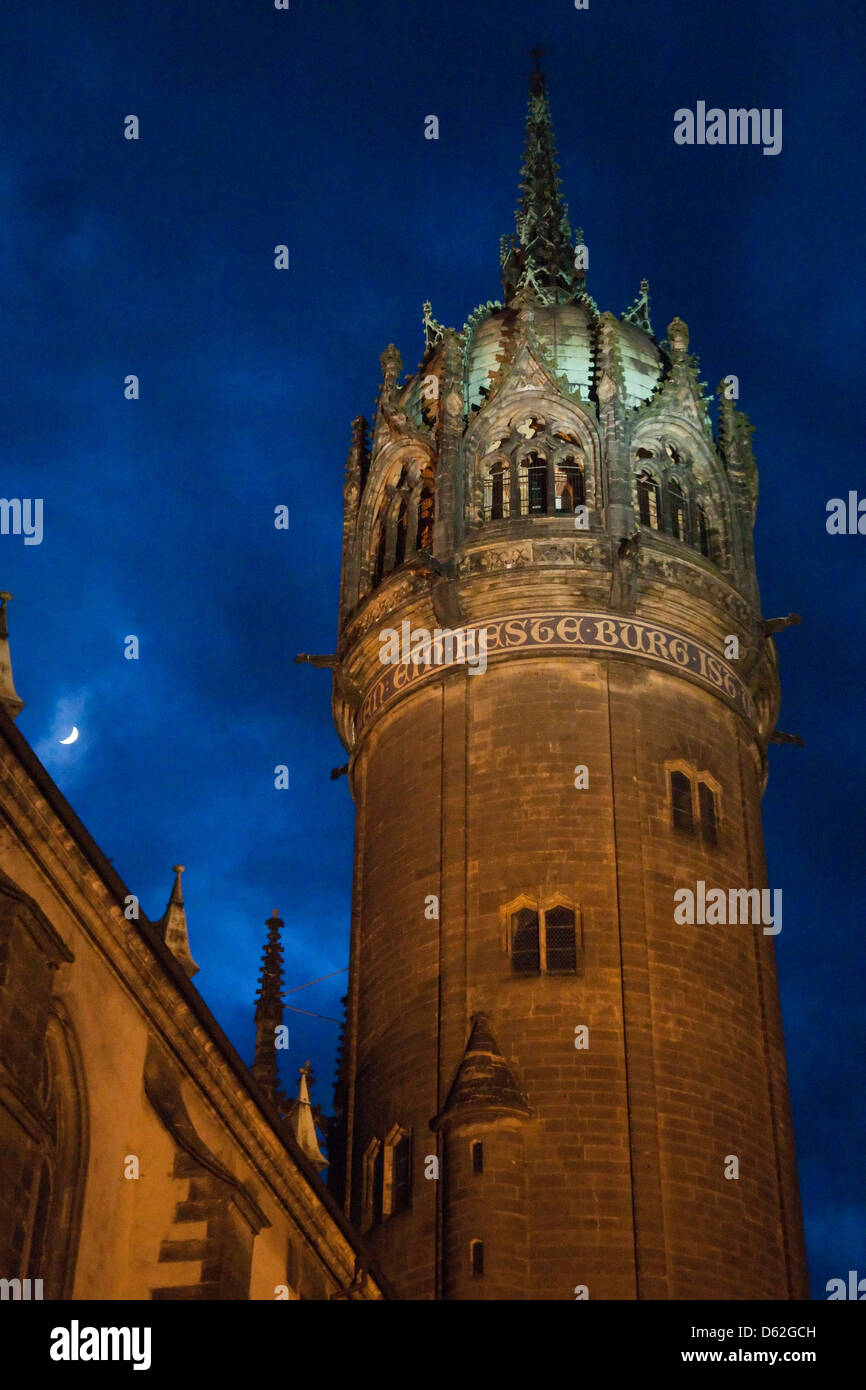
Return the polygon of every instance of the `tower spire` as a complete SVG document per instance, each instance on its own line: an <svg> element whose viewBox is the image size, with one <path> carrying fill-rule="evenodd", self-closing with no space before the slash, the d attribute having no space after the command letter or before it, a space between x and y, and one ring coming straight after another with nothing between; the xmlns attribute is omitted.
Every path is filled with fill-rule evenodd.
<svg viewBox="0 0 866 1390"><path fill-rule="evenodd" d="M277 1029L283 1025L283 956L280 932L284 924L275 910L267 921L268 933L263 951L255 1013L256 1033L255 1053L252 1068L253 1075L261 1088L278 1109L284 1109L287 1103L280 1088L276 1057Z"/></svg>
<svg viewBox="0 0 866 1390"><path fill-rule="evenodd" d="M13 596L9 591L0 591L0 702L7 710L14 720L24 705L14 687L9 646L6 606Z"/></svg>
<svg viewBox="0 0 866 1390"><path fill-rule="evenodd" d="M541 48L535 47L531 53L536 65L531 75L519 204L515 214L516 235L504 239L501 257L503 283L507 300L512 300L521 288L539 292L543 300L556 302L576 297L583 291L586 271L576 266L567 206L561 191L552 118L544 74L540 66Z"/></svg>

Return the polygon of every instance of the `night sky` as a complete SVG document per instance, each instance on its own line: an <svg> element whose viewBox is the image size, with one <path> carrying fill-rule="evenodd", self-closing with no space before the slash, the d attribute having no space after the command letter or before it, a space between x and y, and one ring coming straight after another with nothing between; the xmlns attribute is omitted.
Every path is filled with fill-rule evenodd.
<svg viewBox="0 0 866 1390"><path fill-rule="evenodd" d="M382 348L394 340L412 371L422 355L422 301L430 297L436 319L459 328L477 303L499 297L498 237L513 230L532 45L543 44L565 195L590 251L589 286L601 309L623 312L647 275L657 337L679 313L710 388L732 371L753 424L760 482L756 553L765 617L799 611L804 625L778 637L783 693L780 728L804 735L806 748L773 748L764 812L771 887L784 890L784 930L776 940L813 1293L853 1267L866 1276L863 1082L863 673L865 537L827 535L826 501L863 488L859 348L863 226L864 11L854 4L595 1L582 13L566 0L472 6L463 0L333 3L213 0L209 3L5 0L0 17L2 386L0 494L45 499L43 544L0 535L0 584L16 595L9 611L15 684L26 705L17 725L150 917L160 916L181 861L197 986L238 1049L251 1061L253 1002L265 920L275 906L284 918L287 988L347 965L353 814L347 782L328 777L346 758L330 722L330 674L292 663L296 653L334 650L343 480L352 417L373 410ZM697 104L783 108L783 150L675 145L673 111ZM291 1012L286 1086L309 1056L319 1078L312 1097L330 1109L336 1025ZM337 1019L346 976L341 974L291 998L299 1006ZM140 661L123 659L125 635L140 637ZM291 790L275 791L273 768L288 764ZM140 400L123 399L126 374L140 376ZM139 115L141 139L123 139L126 115ZM276 244L289 245L290 270L274 270ZM276 505L290 507L290 531L273 528ZM424 140L426 115L439 116L440 140ZM80 741L58 746L75 723Z"/></svg>

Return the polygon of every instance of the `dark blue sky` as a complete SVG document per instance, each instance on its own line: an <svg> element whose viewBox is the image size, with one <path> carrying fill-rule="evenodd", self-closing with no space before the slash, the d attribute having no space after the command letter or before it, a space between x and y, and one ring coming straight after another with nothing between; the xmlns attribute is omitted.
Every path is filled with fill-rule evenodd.
<svg viewBox="0 0 866 1390"><path fill-rule="evenodd" d="M44 543L0 536L0 583L16 594L10 613L21 730L151 917L160 915L180 860L200 990L242 1053L252 1057L252 1006L265 919L275 906L283 914L289 987L346 964L353 816L347 784L327 775L346 759L330 723L328 673L292 665L297 651L332 651L335 638L343 470L351 418L374 407L381 349L393 339L412 370L422 355L421 303L458 328L478 302L498 297L498 237L513 229L531 45L543 43L565 193L590 250L589 286L600 306L621 313L647 275L658 337L676 313L687 321L709 385L733 371L753 423L761 486L756 546L765 615L800 611L804 625L778 638L784 694L781 728L803 733L807 747L775 749L764 808L771 885L784 891L784 928L777 945L814 1295L851 1267L866 1275L863 1086L863 671L865 538L826 534L826 500L861 486L861 356L864 18L856 5L596 1L583 13L566 3L329 3L214 0L210 3L5 0L0 18L2 387L2 496L44 497ZM675 146L673 112L696 104L783 108L783 149ZM314 1097L330 1108L335 1025L291 1013L288 1085L308 1055L320 1076ZM298 995L300 1006L337 1017L345 975ZM289 764L291 790L273 790L274 764ZM289 244L291 270L274 271L275 244ZM274 531L273 507L290 507L290 532ZM141 660L122 659L127 633L140 636ZM126 374L140 375L141 400L123 399ZM142 122L137 144L122 138L127 113ZM423 139L425 115L439 115L439 142ZM70 749L56 742L76 723L82 736Z"/></svg>

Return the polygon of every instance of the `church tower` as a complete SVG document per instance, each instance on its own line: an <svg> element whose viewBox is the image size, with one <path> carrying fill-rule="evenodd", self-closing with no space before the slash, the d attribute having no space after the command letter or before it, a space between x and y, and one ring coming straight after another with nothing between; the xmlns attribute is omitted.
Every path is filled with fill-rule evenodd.
<svg viewBox="0 0 866 1390"><path fill-rule="evenodd" d="M772 623L762 620L751 544L758 484L748 419L735 407L730 379L720 386L715 434L686 323L675 317L661 342L652 330L647 282L624 314L600 313L589 293L582 233L573 238L560 186L544 76L533 74L516 235L501 241L503 302L480 304L459 332L439 324L425 305L423 362L404 380L398 350L386 348L375 424L356 419L346 475L338 652L313 661L334 668L334 717L346 748L356 824L350 975L331 1178L399 1295L409 1299L788 1299L808 1296L771 917L713 923L706 896L757 914L766 878L760 807L780 699Z"/></svg>

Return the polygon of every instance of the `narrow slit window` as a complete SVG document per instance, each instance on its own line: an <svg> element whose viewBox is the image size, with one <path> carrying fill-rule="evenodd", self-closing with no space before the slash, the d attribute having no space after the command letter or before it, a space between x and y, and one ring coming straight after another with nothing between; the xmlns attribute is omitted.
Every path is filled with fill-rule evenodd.
<svg viewBox="0 0 866 1390"><path fill-rule="evenodd" d="M478 1240L471 1241L471 1259L473 1276L480 1277L484 1275L484 1246L482 1241Z"/></svg>
<svg viewBox="0 0 866 1390"><path fill-rule="evenodd" d="M545 931L546 967L548 972L574 972L576 967L575 920L574 910L559 906L545 912Z"/></svg>
<svg viewBox="0 0 866 1390"><path fill-rule="evenodd" d="M408 502L405 495L400 504L396 525L396 539L394 564L395 568L399 566L404 562L406 554L408 510Z"/></svg>
<svg viewBox="0 0 866 1390"><path fill-rule="evenodd" d="M703 507L698 506L696 511L698 526L698 531L699 549L704 556L710 558L710 541L709 530L706 513Z"/></svg>
<svg viewBox="0 0 866 1390"><path fill-rule="evenodd" d="M386 509L382 508L379 515L378 524L378 536L373 577L374 586L379 586L384 576L384 570L387 541L387 518Z"/></svg>
<svg viewBox="0 0 866 1390"><path fill-rule="evenodd" d="M481 1174L483 1171L483 1143L480 1141L473 1141L471 1146L473 1174Z"/></svg>
<svg viewBox="0 0 866 1390"><path fill-rule="evenodd" d="M381 1223L383 1216L384 1172L384 1148L381 1144L377 1149L373 1165L372 1204L372 1219L374 1223Z"/></svg>
<svg viewBox="0 0 866 1390"><path fill-rule="evenodd" d="M512 916L512 963L514 973L539 973L540 968L539 945L539 931L538 912L529 908L522 908Z"/></svg>
<svg viewBox="0 0 866 1390"><path fill-rule="evenodd" d="M717 845L717 824L715 798L712 788L704 782L700 782L698 788L701 831L703 842L710 845Z"/></svg>
<svg viewBox="0 0 866 1390"><path fill-rule="evenodd" d="M391 1210L394 1215L409 1209L411 1198L411 1153L410 1136L404 1133L393 1147L393 1173Z"/></svg>
<svg viewBox="0 0 866 1390"><path fill-rule="evenodd" d="M693 829L692 788L690 779L683 772L675 771L670 775L672 811L673 824L675 828L691 833Z"/></svg>

